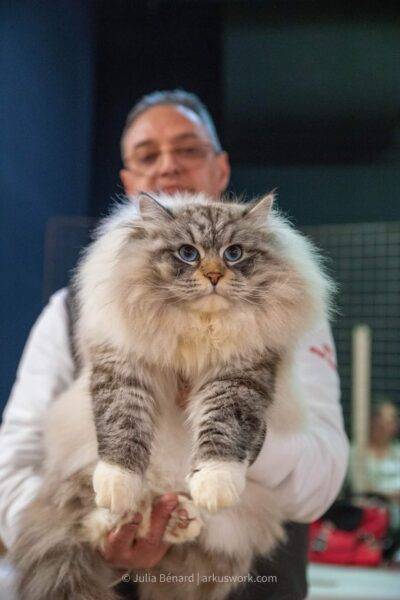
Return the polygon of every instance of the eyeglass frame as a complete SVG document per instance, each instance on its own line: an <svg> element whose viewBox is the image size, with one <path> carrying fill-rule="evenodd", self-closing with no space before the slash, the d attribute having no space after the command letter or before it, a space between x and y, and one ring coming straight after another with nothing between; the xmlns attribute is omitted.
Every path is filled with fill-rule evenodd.
<svg viewBox="0 0 400 600"><path fill-rule="evenodd" d="M177 156L176 152L180 150L190 149L189 145L185 148L183 145L170 148L167 152L174 155L175 159L181 167L190 168L190 161L194 161L192 165L194 167L196 163L200 164L205 161L211 150L214 155L222 154L218 151L217 151L211 142L201 141L199 144L197 141L196 145L199 149L201 147L208 150L202 156L192 157L188 162L189 164L185 164L185 158L182 165L182 157ZM161 146L156 153L157 156L154 162L151 166L148 171L138 168L137 165L132 167L128 163L135 159L135 156L124 157L124 164L125 168L142 176L151 176L155 173L159 159L166 151L161 151ZM191 147L193 150L193 141Z"/></svg>

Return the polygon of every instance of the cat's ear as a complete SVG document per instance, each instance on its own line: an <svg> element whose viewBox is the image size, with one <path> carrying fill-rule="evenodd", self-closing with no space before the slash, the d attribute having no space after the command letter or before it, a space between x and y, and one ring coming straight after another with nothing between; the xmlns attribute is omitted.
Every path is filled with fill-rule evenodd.
<svg viewBox="0 0 400 600"><path fill-rule="evenodd" d="M246 210L245 215L251 218L254 218L263 222L266 221L275 200L275 196L274 192L270 192L270 193L254 203Z"/></svg>
<svg viewBox="0 0 400 600"><path fill-rule="evenodd" d="M139 212L142 218L148 218L153 220L162 221L171 221L174 217L172 213L166 208L159 203L155 197L146 192L141 192L138 198L138 204Z"/></svg>

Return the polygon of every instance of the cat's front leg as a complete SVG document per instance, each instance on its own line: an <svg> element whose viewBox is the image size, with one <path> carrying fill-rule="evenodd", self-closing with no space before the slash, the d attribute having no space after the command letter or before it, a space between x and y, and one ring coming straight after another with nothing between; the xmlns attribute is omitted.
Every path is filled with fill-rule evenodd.
<svg viewBox="0 0 400 600"><path fill-rule="evenodd" d="M277 359L261 360L258 365L248 365L247 369L241 372L227 370L217 378L203 386L199 391L192 405L192 421L194 425L196 441L192 470L189 476L189 489L195 504L212 512L232 506L238 502L245 486L247 468L256 458L264 441L266 430L266 409L272 401Z"/></svg>
<svg viewBox="0 0 400 600"><path fill-rule="evenodd" d="M110 347L95 350L90 382L90 388L98 445L99 460L93 474L93 484L97 506L106 508L120 515L136 510L143 495L142 482L144 473L149 463L150 453L154 430L155 402L150 379L143 367L140 368L117 355Z"/></svg>

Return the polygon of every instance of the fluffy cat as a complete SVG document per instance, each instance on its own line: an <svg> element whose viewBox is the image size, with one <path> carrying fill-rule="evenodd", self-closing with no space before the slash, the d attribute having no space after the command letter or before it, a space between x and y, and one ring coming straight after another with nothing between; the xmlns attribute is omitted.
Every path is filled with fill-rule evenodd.
<svg viewBox="0 0 400 600"><path fill-rule="evenodd" d="M164 539L174 545L151 572L157 580L139 583L141 600L224 600L235 583L201 583L206 576L235 576L248 574L255 555L270 553L284 537L282 523L285 518L277 494L245 476L262 447L269 422L283 432L295 431L306 426L307 412L295 384L293 353L299 337L328 312L332 284L323 272L315 249L272 208L273 195L251 204L213 201L202 195L142 196L121 206L104 221L80 263L75 282L78 310L76 342L82 367L77 381L52 405L45 431L46 458L43 489L24 515L20 535L11 554L20 574L20 598L34 600L111 600L117 597L111 587L117 576L98 554L108 532L139 510L144 516L138 535L147 535L151 503L157 495L167 492L180 492L178 509L172 515ZM188 528L178 528L180 508L186 508L190 519ZM183 578L179 584L161 580L161 572ZM184 407L178 406L177 399L185 388L187 397ZM184 579L196 573L196 583Z"/></svg>

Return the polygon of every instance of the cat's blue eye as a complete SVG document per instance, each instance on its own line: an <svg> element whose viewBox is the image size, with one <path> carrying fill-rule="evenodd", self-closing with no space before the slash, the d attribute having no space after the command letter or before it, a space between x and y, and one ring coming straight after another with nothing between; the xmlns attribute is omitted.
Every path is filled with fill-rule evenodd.
<svg viewBox="0 0 400 600"><path fill-rule="evenodd" d="M242 257L243 252L241 246L237 244L230 246L226 248L223 255L224 259L230 262L234 262L238 260Z"/></svg>
<svg viewBox="0 0 400 600"><path fill-rule="evenodd" d="M180 257L183 260L187 262L195 262L199 259L200 255L198 251L194 246L188 245L185 245L181 246L178 252Z"/></svg>

